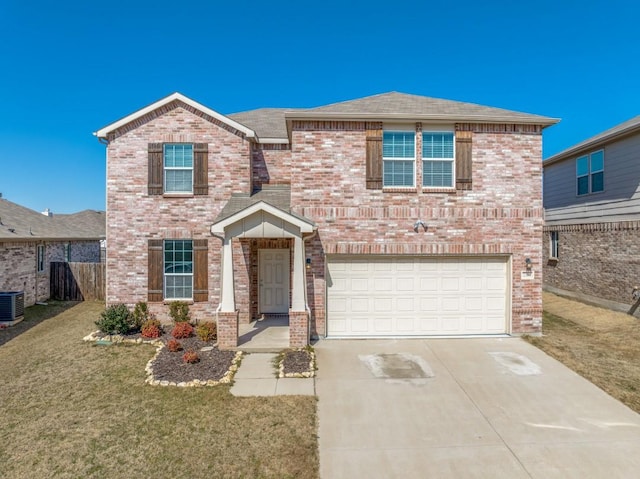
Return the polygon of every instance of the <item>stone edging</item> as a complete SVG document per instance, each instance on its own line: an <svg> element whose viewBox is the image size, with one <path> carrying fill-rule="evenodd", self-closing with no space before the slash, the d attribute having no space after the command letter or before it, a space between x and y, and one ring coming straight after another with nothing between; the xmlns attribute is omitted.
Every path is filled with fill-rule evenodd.
<svg viewBox="0 0 640 479"><path fill-rule="evenodd" d="M158 380L154 378L152 364L166 344L158 339L145 339L141 338L133 339L126 339L120 335L99 336L100 331L94 331L83 338L83 341L95 342L101 340L109 341L115 343L148 344L156 346L156 353L148 362L145 368L147 375L145 383L155 386L197 387L210 386L214 386L220 384L227 384L231 382L240 364L243 354L241 351L237 351L230 367L225 374L220 380L195 380L184 382L175 382L164 380Z"/></svg>
<svg viewBox="0 0 640 479"><path fill-rule="evenodd" d="M315 376L315 351L311 350L310 351L305 348L294 348L293 351L308 351L310 356L309 371L301 373L284 373L284 355L283 353L282 358L279 362L278 367L278 378L310 378Z"/></svg>

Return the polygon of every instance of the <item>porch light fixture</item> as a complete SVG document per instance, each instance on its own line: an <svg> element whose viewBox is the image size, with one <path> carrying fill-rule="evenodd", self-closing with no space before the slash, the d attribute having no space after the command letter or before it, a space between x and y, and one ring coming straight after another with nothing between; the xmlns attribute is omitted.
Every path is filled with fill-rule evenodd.
<svg viewBox="0 0 640 479"><path fill-rule="evenodd" d="M525 266L527 270L527 271L531 271L532 267L532 262L530 258L526 258L525 261Z"/></svg>
<svg viewBox="0 0 640 479"><path fill-rule="evenodd" d="M421 220L418 220L414 223L413 228L416 233L418 232L420 227L422 227L426 233L427 229L427 226L425 222Z"/></svg>

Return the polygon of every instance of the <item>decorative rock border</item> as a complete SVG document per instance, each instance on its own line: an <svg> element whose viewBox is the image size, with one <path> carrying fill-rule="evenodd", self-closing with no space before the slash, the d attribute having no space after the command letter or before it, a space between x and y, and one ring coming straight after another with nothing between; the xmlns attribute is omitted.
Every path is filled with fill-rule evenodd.
<svg viewBox="0 0 640 479"><path fill-rule="evenodd" d="M315 358L315 351L304 348L293 348L281 352L281 358L278 363L278 378L310 378L315 376L316 365ZM286 351L304 351L308 353L310 357L309 370L301 373L284 373L284 362Z"/></svg>
<svg viewBox="0 0 640 479"><path fill-rule="evenodd" d="M219 384L229 384L232 380L241 362L243 354L241 351L237 351L233 359L230 367L220 380L201 380L197 379L190 381L180 382L176 382L164 380L157 380L153 375L153 363L160 353L162 349L166 346L164 342L156 339L147 339L141 338L131 339L127 339L120 335L113 335L101 336L99 331L95 331L84 337L83 341L93 342L102 341L108 341L112 343L150 344L156 346L156 352L153 357L148 362L145 368L147 375L145 383L155 386L197 387L210 386L215 386Z"/></svg>

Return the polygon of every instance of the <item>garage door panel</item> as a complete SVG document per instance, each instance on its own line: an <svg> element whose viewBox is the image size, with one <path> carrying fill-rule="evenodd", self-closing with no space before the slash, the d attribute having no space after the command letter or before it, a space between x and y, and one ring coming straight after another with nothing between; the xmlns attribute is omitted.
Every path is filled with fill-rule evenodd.
<svg viewBox="0 0 640 479"><path fill-rule="evenodd" d="M329 257L327 289L327 320L329 336L354 336L367 337L478 334L493 334L506 332L507 318L507 258L449 257L424 257L362 256L356 257Z"/></svg>

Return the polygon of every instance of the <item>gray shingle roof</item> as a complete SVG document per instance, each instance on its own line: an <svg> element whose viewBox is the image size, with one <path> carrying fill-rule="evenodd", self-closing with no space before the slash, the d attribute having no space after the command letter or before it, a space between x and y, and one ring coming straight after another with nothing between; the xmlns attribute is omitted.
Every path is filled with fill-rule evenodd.
<svg viewBox="0 0 640 479"><path fill-rule="evenodd" d="M0 241L51 239L69 240L76 239L105 239L106 228L105 213L100 211L87 210L72 214L55 214L51 216L47 216L35 211L4 199L0 199Z"/></svg>
<svg viewBox="0 0 640 479"><path fill-rule="evenodd" d="M214 222L214 224L219 222L245 209L254 204L261 202L266 203L308 223L313 224L313 222L307 218L292 212L290 207L291 197L291 190L289 186L285 185L263 185L263 189L257 191L252 194L233 194Z"/></svg>
<svg viewBox="0 0 640 479"><path fill-rule="evenodd" d="M228 117L252 129L262 138L288 138L285 121L298 118L333 119L348 119L395 120L432 120L482 122L507 122L530 124L551 125L557 123L558 119L526 113L462 102L395 92L390 92L308 109L265 108L232 114Z"/></svg>
<svg viewBox="0 0 640 479"><path fill-rule="evenodd" d="M626 135L640 130L640 115L615 126L566 149L544 160L545 165L551 164L573 156L582 150L599 146L620 136Z"/></svg>

